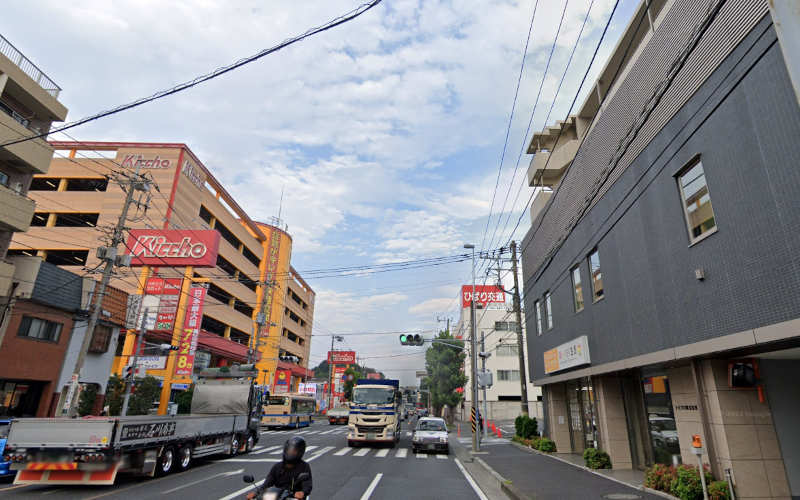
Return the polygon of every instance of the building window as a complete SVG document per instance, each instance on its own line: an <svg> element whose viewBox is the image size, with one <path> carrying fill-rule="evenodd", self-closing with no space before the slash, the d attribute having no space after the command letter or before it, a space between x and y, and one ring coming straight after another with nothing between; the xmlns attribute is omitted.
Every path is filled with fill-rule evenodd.
<svg viewBox="0 0 800 500"><path fill-rule="evenodd" d="M498 377L498 381L519 381L520 377L519 370L498 370L497 373Z"/></svg>
<svg viewBox="0 0 800 500"><path fill-rule="evenodd" d="M46 250L46 254L45 261L55 265L63 265L67 266L74 265L85 265L88 257L88 250Z"/></svg>
<svg viewBox="0 0 800 500"><path fill-rule="evenodd" d="M102 325L96 325L92 337L88 351L92 353L104 353L108 351L109 346L112 335L112 331L111 327Z"/></svg>
<svg viewBox="0 0 800 500"><path fill-rule="evenodd" d="M49 213L34 213L31 222L30 226L35 227L42 227L46 226L49 217Z"/></svg>
<svg viewBox="0 0 800 500"><path fill-rule="evenodd" d="M219 254L217 257L216 265L227 274L232 277L236 275L237 269L235 266L226 259Z"/></svg>
<svg viewBox="0 0 800 500"><path fill-rule="evenodd" d="M237 237L224 225L218 221L217 221L214 228L215 229L220 232L221 236L229 243L238 251L240 243L241 243Z"/></svg>
<svg viewBox="0 0 800 500"><path fill-rule="evenodd" d="M108 184L108 179L104 178L99 179L93 178L71 178L67 180L66 191L83 191L106 192Z"/></svg>
<svg viewBox="0 0 800 500"><path fill-rule="evenodd" d="M56 213L55 227L96 227L99 217L99 213Z"/></svg>
<svg viewBox="0 0 800 500"><path fill-rule="evenodd" d="M515 344L501 344L496 347L497 356L518 356L519 354L518 346Z"/></svg>
<svg viewBox="0 0 800 500"><path fill-rule="evenodd" d="M245 246L243 246L242 252L243 256L249 260L253 265L257 267L260 266L260 259L251 251Z"/></svg>
<svg viewBox="0 0 800 500"><path fill-rule="evenodd" d="M537 335L542 335L542 319L541 302L537 299L534 304L535 316L536 329Z"/></svg>
<svg viewBox="0 0 800 500"><path fill-rule="evenodd" d="M235 299L234 305L234 309L243 314L249 317L253 317L254 308L239 300L240 299Z"/></svg>
<svg viewBox="0 0 800 500"><path fill-rule="evenodd" d="M208 316L204 315L201 322L201 329L219 336L224 336L226 328L225 324Z"/></svg>
<svg viewBox="0 0 800 500"><path fill-rule="evenodd" d="M597 249L594 249L589 255L588 260L590 272L593 300L594 301L600 300L604 297L604 293L601 269L600 264L599 254Z"/></svg>
<svg viewBox="0 0 800 500"><path fill-rule="evenodd" d="M680 174L678 179L685 215L688 226L690 241L693 243L716 231L716 224L702 163L698 161Z"/></svg>
<svg viewBox="0 0 800 500"><path fill-rule="evenodd" d="M0 171L0 185L7 187L8 187L10 178L9 175L4 172Z"/></svg>
<svg viewBox="0 0 800 500"><path fill-rule="evenodd" d="M60 182L59 178L38 177L34 177L31 181L29 191L57 191Z"/></svg>
<svg viewBox="0 0 800 500"><path fill-rule="evenodd" d="M18 336L23 337L27 337L39 340L53 342L58 342L63 324L28 316L23 316L18 332Z"/></svg>
<svg viewBox="0 0 800 500"><path fill-rule="evenodd" d="M580 271L580 267L576 266L571 272L573 289L574 307L576 312L582 311L584 307L584 304Z"/></svg>
<svg viewBox="0 0 800 500"><path fill-rule="evenodd" d="M208 210L207 210L205 206L201 205L200 207L199 214L200 218L206 222L210 227L213 216Z"/></svg>
<svg viewBox="0 0 800 500"><path fill-rule="evenodd" d="M544 296L545 307L544 305L546 320L547 330L553 329L553 316L551 296L551 292L546 292Z"/></svg>

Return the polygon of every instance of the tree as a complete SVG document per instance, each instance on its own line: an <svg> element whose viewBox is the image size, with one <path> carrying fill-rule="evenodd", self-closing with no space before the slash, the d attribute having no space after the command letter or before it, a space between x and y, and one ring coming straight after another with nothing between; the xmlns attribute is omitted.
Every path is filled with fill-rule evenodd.
<svg viewBox="0 0 800 500"><path fill-rule="evenodd" d="M91 415L95 404L97 395L99 391L99 386L96 384L85 384L80 392L78 408L78 412L79 416Z"/></svg>
<svg viewBox="0 0 800 500"><path fill-rule="evenodd" d="M356 369L357 365L355 365L347 368L347 369L344 373L346 378L344 384L344 396L346 400L350 401L352 398L352 394L353 388L356 383L362 376L361 372Z"/></svg>
<svg viewBox="0 0 800 500"><path fill-rule="evenodd" d="M422 385L430 391L431 401L435 414L439 414L443 406L448 405L452 410L460 403L464 395L455 391L464 386L468 380L462 369L466 355L463 350L464 345L463 341L454 339L448 331L441 331L437 338L455 347L446 346L441 343L432 343L431 347L426 351L426 369L428 376L423 379Z"/></svg>
<svg viewBox="0 0 800 500"><path fill-rule="evenodd" d="M158 400L161 389L159 380L151 376L136 379L134 392L132 392L130 397L127 415L147 415L154 402ZM125 391L125 384L122 378L115 374L109 380L106 392L106 403L109 407L109 415L120 415Z"/></svg>
<svg viewBox="0 0 800 500"><path fill-rule="evenodd" d="M111 376L108 382L106 390L106 403L109 407L109 415L113 415L115 416L120 415L124 395L125 385L123 379L115 374Z"/></svg>
<svg viewBox="0 0 800 500"><path fill-rule="evenodd" d="M327 360L322 360L317 367L313 368L314 374L314 378L327 380L330 375L330 366Z"/></svg>
<svg viewBox="0 0 800 500"><path fill-rule="evenodd" d="M178 414L187 414L191 413L191 404L194 388L194 384L190 388L178 394L175 399L178 405Z"/></svg>

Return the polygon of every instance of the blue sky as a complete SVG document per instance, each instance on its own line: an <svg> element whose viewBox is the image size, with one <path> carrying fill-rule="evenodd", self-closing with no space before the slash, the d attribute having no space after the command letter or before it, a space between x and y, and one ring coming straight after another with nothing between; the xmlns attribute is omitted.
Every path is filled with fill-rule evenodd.
<svg viewBox="0 0 800 500"><path fill-rule="evenodd" d="M464 241L482 242L533 2L384 0L379 6L354 21L289 48L197 88L70 131L76 139L187 143L255 220L277 215L281 189L286 190L281 214L295 240L293 264L299 270L396 261L461 253ZM71 2L10 0L0 30L64 89L61 96L72 120L153 92L248 55L348 11L358 3L349 0L256 2L211 0L178 2L77 0ZM470 273L468 262L459 264L363 277L311 280L317 294L315 334L437 328L436 316L457 317L457 289ZM512 186L511 180L564 2L560 0L540 0L502 173L497 205L511 192L506 214L514 226L531 192L522 184L531 156L523 154ZM355 348L368 364L411 383L413 371L424 364L420 348L401 348L395 334L349 336L344 346ZM540 130L591 0L570 0L531 130ZM595 0L584 32L550 120L563 119L614 2ZM587 84L591 84L629 21L637 1L622 0ZM323 357L331 338L320 336L312 340L312 366ZM530 224L526 214L514 238L520 240ZM509 206L521 186L521 194L516 207ZM493 242L509 240L509 230ZM497 223L495 207L489 233Z"/></svg>

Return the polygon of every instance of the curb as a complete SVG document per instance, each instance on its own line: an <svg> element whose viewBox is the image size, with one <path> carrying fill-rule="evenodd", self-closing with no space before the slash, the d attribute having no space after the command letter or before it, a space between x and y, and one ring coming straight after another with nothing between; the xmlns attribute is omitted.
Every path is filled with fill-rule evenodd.
<svg viewBox="0 0 800 500"><path fill-rule="evenodd" d="M478 456L473 454L459 442L456 446L451 446L457 458L466 466L469 464L473 470L468 470L473 479L483 488L488 483L492 487L506 495L511 500L532 500L531 497L521 492L513 485L511 481L506 479L497 472Z"/></svg>
<svg viewBox="0 0 800 500"><path fill-rule="evenodd" d="M478 456L473 459L486 470L494 479L498 481L501 490L512 500L529 500L532 498L521 491L513 485L512 481L506 479L497 472Z"/></svg>

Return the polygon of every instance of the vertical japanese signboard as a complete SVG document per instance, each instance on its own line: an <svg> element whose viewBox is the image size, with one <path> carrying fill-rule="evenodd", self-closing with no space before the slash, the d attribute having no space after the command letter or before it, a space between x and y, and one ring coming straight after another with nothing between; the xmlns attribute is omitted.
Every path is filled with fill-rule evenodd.
<svg viewBox="0 0 800 500"><path fill-rule="evenodd" d="M274 393L278 394L281 393L285 393L289 392L289 386L291 378L291 371L289 370L278 368L276 371L275 380L275 384Z"/></svg>
<svg viewBox="0 0 800 500"><path fill-rule="evenodd" d="M149 317L147 322L150 329L162 331L172 331L174 327L174 323L180 296L182 283L183 278L164 278L154 277L147 280L145 288L145 296L142 310L147 309Z"/></svg>
<svg viewBox="0 0 800 500"><path fill-rule="evenodd" d="M202 316L202 310L206 291L206 287L192 286L187 299L187 308L183 328L181 332L179 348L175 368L175 376L187 377L192 375L194 362Z"/></svg>

